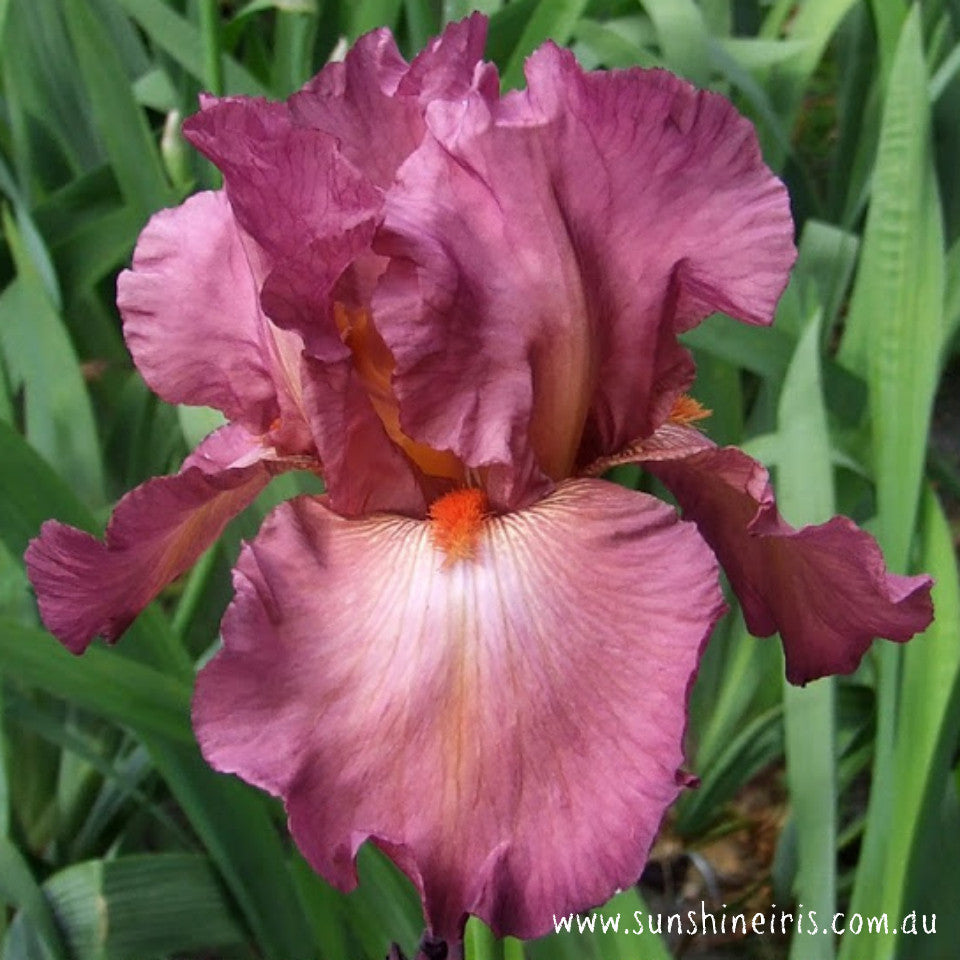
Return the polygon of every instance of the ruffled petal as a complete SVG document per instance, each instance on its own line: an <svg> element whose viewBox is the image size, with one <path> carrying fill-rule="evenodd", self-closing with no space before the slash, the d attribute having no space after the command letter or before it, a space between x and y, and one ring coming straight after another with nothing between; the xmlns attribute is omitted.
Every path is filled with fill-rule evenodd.
<svg viewBox="0 0 960 960"><path fill-rule="evenodd" d="M347 54L343 62L329 64L288 102L296 123L324 131L337 139L342 155L373 182L384 189L392 183L397 169L424 137L423 104L432 99L462 97L473 82L474 71L481 58L486 34L486 19L476 13L464 21L450 24L409 66L399 52L389 29L381 29L362 36Z"/></svg>
<svg viewBox="0 0 960 960"><path fill-rule="evenodd" d="M750 323L769 324L796 255L788 195L785 187L764 164L754 129L723 96L697 89L668 72L639 70L583 72L570 52L546 43L527 62L528 99L555 120L545 132L553 185L589 282L601 345L597 384L587 431L594 445L588 456L612 453L661 424L691 371L673 336L719 310Z"/></svg>
<svg viewBox="0 0 960 960"><path fill-rule="evenodd" d="M441 107L457 116L456 128L447 137L428 137L398 173L398 186L387 195L385 222L374 249L392 259L373 296L373 313L379 330L396 361L392 385L400 403L401 424L410 436L435 448L451 450L470 467L491 467L503 474L492 494L507 509L537 497L547 476L557 479L570 473L595 374L594 332L576 254L551 188L537 128L503 131L495 125L490 102L476 94L457 104L434 103L428 112L433 127Z"/></svg>
<svg viewBox="0 0 960 960"><path fill-rule="evenodd" d="M406 431L438 448L454 449L469 465L511 462L519 485L529 473L529 447L546 474L556 479L655 430L693 377L692 361L675 336L719 308L752 323L769 322L795 256L786 190L763 164L753 129L728 102L661 71L583 73L571 54L547 44L527 63L528 90L497 99L478 89L459 102L434 101L427 110L429 135L401 168L387 199L384 230L375 248L393 259L373 300L378 327L397 360L395 383Z"/></svg>
<svg viewBox="0 0 960 960"><path fill-rule="evenodd" d="M334 287L355 260L374 259L369 251L374 228L370 207L349 206L356 199L338 178L342 174L355 186L361 182L332 148L333 140L322 132L295 128L282 105L231 99L209 104L191 128L193 138L225 169L230 202L243 210L258 243L257 271L265 276L259 298L276 345L277 371L283 375L284 393L295 396L294 415L281 408L280 427L302 420L324 466L324 475L334 508L349 515L382 508L411 515L424 512L426 495L415 467L389 437L359 379L354 359L334 318L337 308ZM369 199L380 192L367 187L357 189ZM336 216L350 207L342 222ZM274 191L264 198L260 190Z"/></svg>
<svg viewBox="0 0 960 960"><path fill-rule="evenodd" d="M221 533L226 523L253 501L276 472L302 465L294 461L268 461L275 454L238 426L226 426L209 437L185 463L180 473L147 481L120 500L110 520L103 540L54 520L45 523L25 554L28 574L37 596L41 617L50 632L74 653L82 653L96 635L114 642L161 589L190 567Z"/></svg>
<svg viewBox="0 0 960 960"><path fill-rule="evenodd" d="M779 517L766 469L735 448L712 448L682 459L642 461L645 468L663 481L715 551L740 601L749 630L760 637L780 632L785 652L787 678L798 685L824 675L852 673L876 636L903 643L928 626L933 617L930 576L904 576L888 573L876 541L846 517L836 517L826 523L796 530Z"/></svg>
<svg viewBox="0 0 960 960"><path fill-rule="evenodd" d="M272 272L264 287L262 302L269 315L292 336L303 336L304 354L300 364L303 408L323 469L327 492L333 509L348 516L378 510L423 516L430 485L389 434L371 399L371 385L364 382L360 370L376 365L358 349L356 357L350 347L351 337L336 324L335 315L347 316L350 312L334 298L333 288L351 250L356 254L369 245L369 233L360 227L329 244L316 242L297 259L284 262ZM389 370L383 371L380 386L389 394ZM363 310L355 313L367 317Z"/></svg>
<svg viewBox="0 0 960 960"><path fill-rule="evenodd" d="M229 419L246 424L253 432L264 431L280 412L273 375L271 349L259 303L259 290L229 203L221 191L195 194L178 208L160 211L150 221L138 239L131 270L124 271L118 279L117 300L124 319L124 334L135 363L149 386L167 402L212 406L222 411Z"/></svg>
<svg viewBox="0 0 960 960"><path fill-rule="evenodd" d="M297 257L314 241L334 238L379 215L383 195L341 155L335 138L321 131L296 125L286 104L238 97L207 101L202 111L185 121L182 129L186 138L224 172L225 190L240 226L265 250L271 268L278 258Z"/></svg>
<svg viewBox="0 0 960 960"><path fill-rule="evenodd" d="M224 648L199 675L194 704L194 725L207 761L285 798L294 837L315 869L343 889L355 885L353 859L361 843L370 837L408 873L421 891L429 925L437 936L457 941L467 913L477 914L500 933L532 937L549 929L552 916L594 905L637 879L664 811L678 793L687 697L703 645L723 607L714 559L696 532L656 499L594 479L565 483L545 500L521 512L485 519L471 559L451 561L432 538L430 522L382 516L350 521L330 512L320 500L305 498L280 506L241 557L235 576L236 595L223 624Z"/></svg>
<svg viewBox="0 0 960 960"><path fill-rule="evenodd" d="M406 511L416 509L409 497L398 503L393 494L399 487L411 488L410 471L385 437L380 447L379 463L392 456L405 474L378 498L350 487L354 479L339 468L345 457L336 428L344 426L369 438L383 432L369 403L356 389L337 397L330 397L329 381L343 378L339 369L350 359L334 320L333 286L344 272L363 274L357 262L376 272L376 258L368 251L382 203L382 193L341 154L338 140L326 132L296 124L287 105L240 98L206 102L203 110L184 126L189 139L224 171L226 192L239 222L257 244L263 281L260 302L277 335L279 366L296 401L280 412L282 425L309 426L296 432L295 440L309 436L325 466L325 475L336 503L353 510L355 503L372 503ZM307 355L318 363L303 361L304 348Z"/></svg>
<svg viewBox="0 0 960 960"><path fill-rule="evenodd" d="M435 496L441 491L423 475L389 436L371 401L369 394L358 376L352 356L348 350L343 358L323 362L307 359L306 396L310 409L316 412L312 419L317 445L323 460L325 483L331 507L344 516L357 516L378 511L386 511L408 516L424 516L431 488Z"/></svg>

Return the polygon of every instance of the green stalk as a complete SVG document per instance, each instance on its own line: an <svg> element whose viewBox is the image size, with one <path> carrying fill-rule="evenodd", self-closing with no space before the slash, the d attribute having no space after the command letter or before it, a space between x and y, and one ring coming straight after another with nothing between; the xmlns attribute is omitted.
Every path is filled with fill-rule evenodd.
<svg viewBox="0 0 960 960"><path fill-rule="evenodd" d="M220 20L217 0L199 0L199 9L200 25L203 48L203 79L208 92L216 96L222 95L224 91L223 78L223 65L220 40Z"/></svg>
<svg viewBox="0 0 960 960"><path fill-rule="evenodd" d="M835 679L823 678L802 689L784 683L784 717L787 777L797 838L798 867L793 890L804 910L815 910L818 916L832 916L836 908L837 782L835 695ZM781 449L778 491L781 508L791 521L798 524L822 522L835 512L830 435L823 398L820 358L822 312L818 309L802 333L784 383L778 414ZM796 935L791 944L790 960L831 960L836 955L833 936L810 939Z"/></svg>

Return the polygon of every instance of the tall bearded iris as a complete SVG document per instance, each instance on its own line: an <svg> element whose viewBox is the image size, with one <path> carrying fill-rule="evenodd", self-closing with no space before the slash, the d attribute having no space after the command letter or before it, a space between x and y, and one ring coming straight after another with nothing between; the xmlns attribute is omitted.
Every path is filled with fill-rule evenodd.
<svg viewBox="0 0 960 960"><path fill-rule="evenodd" d="M341 889L353 886L356 849L371 838L415 881L433 935L456 943L471 912L502 934L542 935L552 917L594 904L637 879L664 811L680 790L687 698L703 646L723 609L717 562L723 564L754 634L780 633L792 682L854 669L874 635L903 642L931 620L930 578L888 575L875 542L844 518L796 531L779 519L765 470L736 449L715 447L694 425L702 412L686 395L695 367L676 337L718 309L753 324L769 324L794 256L787 192L762 162L752 127L724 100L660 71L583 72L570 54L548 43L527 61L527 89L500 96L495 67L480 60L486 23L478 16L453 26L408 66L387 31L371 33L284 104L240 98L207 99L184 133L224 174L225 186L153 217L118 288L128 347L147 382L167 402L217 406L231 422L199 445L177 475L151 480L119 502L103 542L52 521L27 554L45 624L78 654L98 633L113 641L161 588L188 567L279 470L308 467L323 475L327 494L282 504L240 556L220 651L198 676L193 723L208 762L284 798L294 838L316 870ZM685 517L658 499L597 479L609 464L636 461L674 492Z"/></svg>

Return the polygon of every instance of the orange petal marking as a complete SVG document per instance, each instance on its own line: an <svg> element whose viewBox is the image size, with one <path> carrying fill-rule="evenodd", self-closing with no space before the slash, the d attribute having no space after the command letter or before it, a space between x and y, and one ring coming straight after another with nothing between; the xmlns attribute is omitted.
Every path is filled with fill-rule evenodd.
<svg viewBox="0 0 960 960"><path fill-rule="evenodd" d="M704 407L692 397L686 394L680 394L674 403L667 422L686 426L690 424L707 418L712 415L712 411Z"/></svg>
<svg viewBox="0 0 960 960"><path fill-rule="evenodd" d="M474 557L478 538L485 520L489 514L489 505L486 495L482 490L474 488L462 488L450 492L442 496L431 505L428 512L431 523L431 537L435 545L446 554L447 563Z"/></svg>
<svg viewBox="0 0 960 960"><path fill-rule="evenodd" d="M394 364L393 356L376 329L367 310L351 309L337 301L334 305L334 318L343 341L352 353L355 370L368 394L375 411L389 436L425 474L463 482L464 468L459 459L449 451L439 451L409 438L400 428L399 405L392 388L391 380Z"/></svg>

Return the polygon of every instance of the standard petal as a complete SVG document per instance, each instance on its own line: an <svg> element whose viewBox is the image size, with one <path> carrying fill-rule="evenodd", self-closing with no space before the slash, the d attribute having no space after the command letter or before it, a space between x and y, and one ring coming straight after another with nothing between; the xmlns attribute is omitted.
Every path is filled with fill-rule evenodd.
<svg viewBox="0 0 960 960"><path fill-rule="evenodd" d="M423 104L437 98L457 98L464 95L474 80L474 71L482 55L486 31L486 19L476 13L466 20L451 24L408 67L387 28L363 35L347 54L343 62L329 64L288 102L296 123L320 130L336 138L343 156L373 182L384 189L390 185L400 164L417 146L424 135Z"/></svg>
<svg viewBox="0 0 960 960"><path fill-rule="evenodd" d="M430 134L401 169L387 200L384 230L376 249L395 259L383 277L373 307L378 326L397 359L395 383L408 433L437 447L455 449L470 465L511 457L522 471L526 444L531 444L542 469L554 479L654 432L693 377L692 363L676 336L719 308L752 323L769 322L795 256L787 191L763 164L753 129L726 100L661 71L582 72L570 53L547 44L527 61L528 90L498 100L475 90L459 102L434 102L426 112ZM442 404L421 388L426 381L444 384Z"/></svg>
<svg viewBox="0 0 960 960"><path fill-rule="evenodd" d="M904 643L932 621L931 577L888 574L877 542L847 518L836 517L826 523L796 530L779 518L766 469L735 448L712 448L682 459L641 461L644 467L664 482L675 495L686 516L695 521L722 564L739 599L750 631L761 637L780 632L785 652L787 678L798 685L822 676L852 672L876 636Z"/></svg>
<svg viewBox="0 0 960 960"><path fill-rule="evenodd" d="M658 500L598 480L570 481L530 509L485 520L470 558L451 562L432 538L430 522L382 516L350 521L330 512L320 500L304 498L281 506L240 559L235 580L237 595L223 622L224 648L199 675L193 721L209 763L284 797L296 841L316 870L343 889L355 884L353 857L368 837L388 852L419 886L432 932L448 940L460 939L467 912L479 915L499 932L528 937L546 932L553 916L596 904L637 879L663 814L679 791L687 697L703 645L723 607L714 559L695 531Z"/></svg>
<svg viewBox="0 0 960 960"><path fill-rule="evenodd" d="M234 421L242 422L254 431L264 431L280 412L266 327L259 305L259 290L229 203L221 191L195 194L178 208L157 212L138 239L131 270L123 271L118 280L118 305L124 319L124 335L138 369L153 391L169 402L213 406Z"/></svg>
<svg viewBox="0 0 960 960"><path fill-rule="evenodd" d="M537 128L507 133L495 127L491 104L478 93L457 104L433 104L429 116L443 106L458 116L457 130L441 140L430 136L399 171L398 186L387 195L385 222L374 249L392 259L374 294L372 308L377 327L396 361L392 384L400 404L401 424L410 436L435 448L453 450L469 467L495 467L506 474L495 496L506 508L518 505L544 475L558 479L570 473L585 418L596 367L593 324L576 254L552 191Z"/></svg>
<svg viewBox="0 0 960 960"><path fill-rule="evenodd" d="M182 125L185 137L224 172L225 189L239 224L267 254L271 268L279 258L297 257L316 240L330 240L378 216L383 195L341 155L335 138L321 131L295 124L287 104L237 97L210 102Z"/></svg>
<svg viewBox="0 0 960 960"><path fill-rule="evenodd" d="M749 323L770 323L796 254L787 188L764 165L754 129L723 96L697 89L668 72L640 70L583 72L570 52L546 43L526 64L527 100L556 119L545 132L553 185L590 283L601 346L597 385L587 432L599 446L588 455L611 454L636 437L648 434L665 419L678 392L686 388L687 368L674 336L718 309Z"/></svg>
<svg viewBox="0 0 960 960"><path fill-rule="evenodd" d="M45 523L25 554L27 569L45 626L73 653L82 653L96 635L114 642L161 589L190 567L219 536L227 522L252 502L275 473L301 464L266 459L274 454L241 428L230 425L210 436L188 460L179 474L149 480L125 496L114 510L103 540L54 520Z"/></svg>

